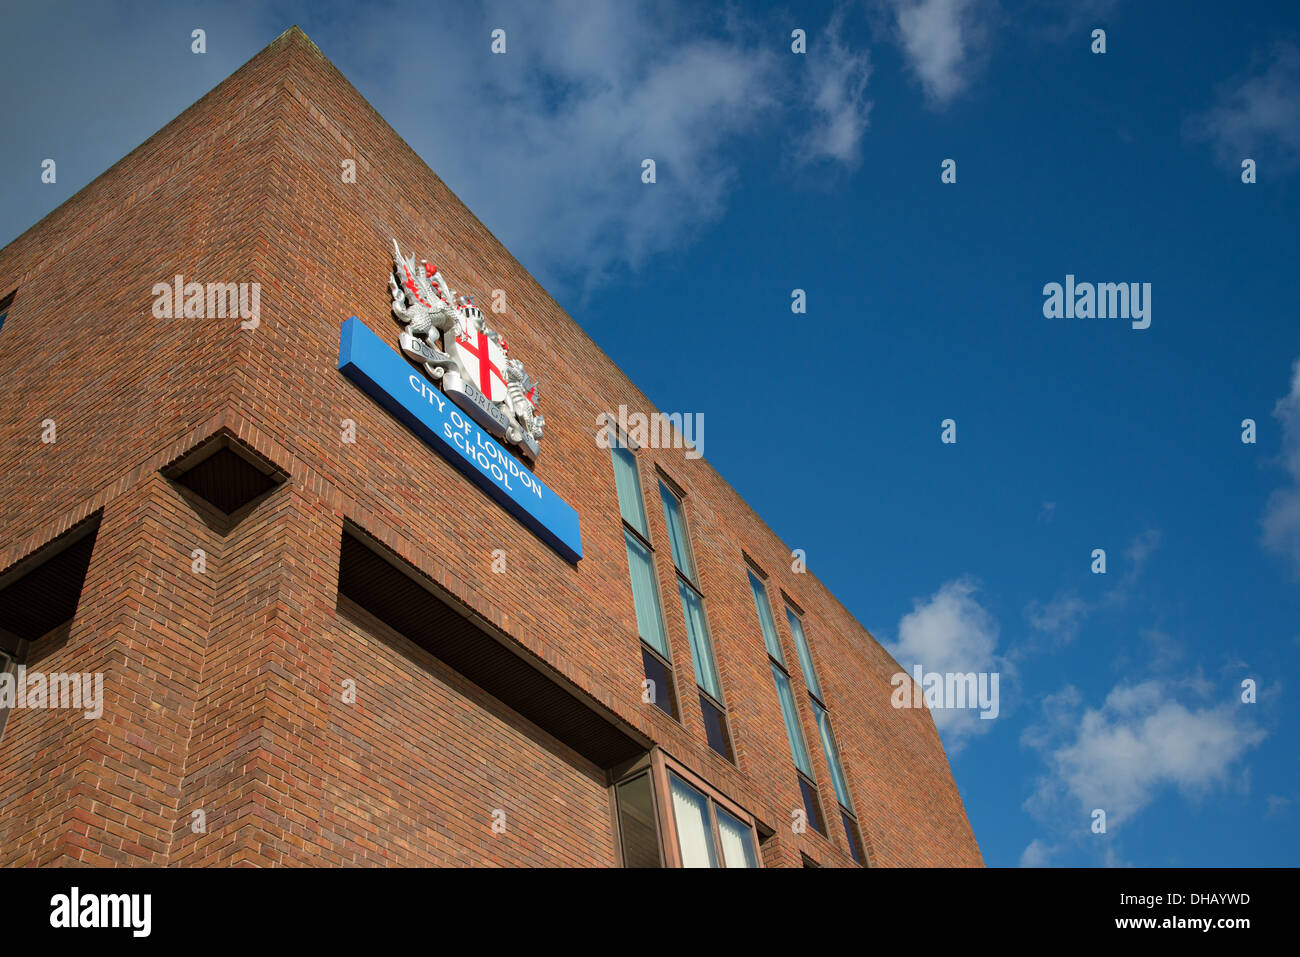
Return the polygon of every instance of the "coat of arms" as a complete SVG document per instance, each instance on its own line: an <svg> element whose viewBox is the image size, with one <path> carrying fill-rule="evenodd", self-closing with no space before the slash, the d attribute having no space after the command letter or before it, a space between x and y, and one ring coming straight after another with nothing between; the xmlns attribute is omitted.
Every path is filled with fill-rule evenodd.
<svg viewBox="0 0 1300 957"><path fill-rule="evenodd" d="M398 340L405 356L421 364L429 377L480 425L532 460L536 460L545 419L537 410L538 386L526 375L522 361L509 357L505 338L487 326L484 315L472 300L451 290L438 269L421 260L417 266L414 256L403 258L395 239L393 272L389 279L393 314L405 327Z"/></svg>

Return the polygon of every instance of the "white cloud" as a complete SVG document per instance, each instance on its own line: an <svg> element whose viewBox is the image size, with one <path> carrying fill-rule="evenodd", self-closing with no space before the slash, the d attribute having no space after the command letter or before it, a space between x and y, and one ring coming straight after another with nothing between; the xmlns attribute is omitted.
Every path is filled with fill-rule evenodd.
<svg viewBox="0 0 1300 957"><path fill-rule="evenodd" d="M1090 612L1090 605L1075 594L1069 592L1058 594L1045 604L1036 600L1029 602L1025 609L1026 617L1033 628L1052 636L1062 645L1070 643L1077 635L1082 622Z"/></svg>
<svg viewBox="0 0 1300 957"><path fill-rule="evenodd" d="M1300 158L1300 48L1293 43L1278 42L1265 55L1256 57L1250 70L1219 88L1215 102L1207 111L1190 119L1187 128L1192 137L1210 141L1220 161L1238 168L1243 158L1273 159L1281 166L1293 166Z"/></svg>
<svg viewBox="0 0 1300 957"><path fill-rule="evenodd" d="M1019 866L1025 868L1039 868L1049 866L1050 859L1055 849L1040 839L1034 839L1026 847L1021 856Z"/></svg>
<svg viewBox="0 0 1300 957"><path fill-rule="evenodd" d="M914 601L914 609L899 620L897 643L884 642L885 649L910 673L916 664L926 672L949 673L1000 673L1007 666L996 654L999 632L998 622L974 597L978 589L972 580L963 577L947 583L927 599ZM950 752L959 751L971 737L991 730L996 720L981 719L977 708L952 709L938 708L931 712Z"/></svg>
<svg viewBox="0 0 1300 957"><path fill-rule="evenodd" d="M1300 358L1293 365L1290 392L1276 403L1272 414L1281 423L1282 437L1282 464L1290 476L1291 484L1273 492L1268 501L1262 521L1263 541L1266 547L1286 559L1289 563L1293 574L1300 580Z"/></svg>
<svg viewBox="0 0 1300 957"><path fill-rule="evenodd" d="M860 145L867 128L871 102L865 95L871 68L868 53L864 50L854 50L841 41L844 28L842 11L837 11L825 29L821 42L809 50L807 98L816 122L804 142L803 160L827 158L849 165L855 165L860 157Z"/></svg>
<svg viewBox="0 0 1300 957"><path fill-rule="evenodd" d="M894 15L894 24L906 57L931 102L939 106L944 106L965 89L983 58L986 34L984 5L976 0L888 0Z"/></svg>
<svg viewBox="0 0 1300 957"><path fill-rule="evenodd" d="M1186 797L1198 797L1230 781L1232 768L1267 735L1246 716L1233 698L1216 704L1198 704L1205 690L1197 682L1179 683L1149 680L1140 683L1116 685L1099 708L1079 707L1079 693L1071 688L1045 701L1045 724L1027 730L1023 743L1042 751L1049 770L1027 805L1044 815L1052 814L1084 827L1093 808L1106 811L1108 829L1123 824L1152 802L1161 792L1171 789Z"/></svg>
<svg viewBox="0 0 1300 957"><path fill-rule="evenodd" d="M641 270L654 255L682 248L698 231L722 215L745 158L759 149L786 161L821 159L848 165L857 163L871 103L864 97L870 62L837 14L806 56L806 71L790 70L794 55L773 47L769 26L737 9L717 14L678 0L542 0L487 9L453 5L439 13L437 56L390 56L383 38L372 34L367 48L374 50L373 83L361 92L388 98L375 104L430 166L541 281L557 292L587 292L621 270ZM485 57L488 30L499 25L507 30L507 54ZM655 160L657 183L641 181L643 159Z"/></svg>

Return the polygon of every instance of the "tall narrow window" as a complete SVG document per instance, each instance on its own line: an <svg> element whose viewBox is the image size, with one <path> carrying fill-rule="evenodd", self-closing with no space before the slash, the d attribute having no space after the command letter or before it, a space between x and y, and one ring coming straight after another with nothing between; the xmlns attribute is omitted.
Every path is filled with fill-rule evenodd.
<svg viewBox="0 0 1300 957"><path fill-rule="evenodd" d="M830 716L824 703L824 698L801 619L791 608L787 607L786 612L810 699L813 713L839 808L841 821L850 852L855 862L864 863L858 824L831 724Z"/></svg>
<svg viewBox="0 0 1300 957"><path fill-rule="evenodd" d="M783 650L777 634L767 597L765 587L758 577L750 570L749 579L754 600L766 649L770 657L784 668L785 662Z"/></svg>
<svg viewBox="0 0 1300 957"><path fill-rule="evenodd" d="M725 706L710 635L703 607L703 595L699 589L680 499L660 481L659 489L668 531L680 598L688 635L703 720L709 745L716 752L728 760L733 759L728 732Z"/></svg>
<svg viewBox="0 0 1300 957"><path fill-rule="evenodd" d="M649 540L649 529L643 502L642 491L634 452L619 443L611 447L617 495L621 514L634 608L642 651L643 666L650 700L664 712L675 717L676 711L670 648L667 639L655 573L652 547Z"/></svg>
<svg viewBox="0 0 1300 957"><path fill-rule="evenodd" d="M811 826L820 833L825 834L815 780L791 686L783 650L775 628L765 587L761 580L751 571L749 575L751 590L768 654L778 700L782 713L806 815Z"/></svg>

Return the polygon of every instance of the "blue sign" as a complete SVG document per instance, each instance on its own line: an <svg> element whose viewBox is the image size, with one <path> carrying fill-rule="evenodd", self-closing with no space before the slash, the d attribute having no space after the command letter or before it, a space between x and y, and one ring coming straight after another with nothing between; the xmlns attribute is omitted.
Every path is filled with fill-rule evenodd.
<svg viewBox="0 0 1300 957"><path fill-rule="evenodd" d="M435 386L354 316L344 322L341 333L339 370L466 475L571 564L582 558L578 513L540 481Z"/></svg>

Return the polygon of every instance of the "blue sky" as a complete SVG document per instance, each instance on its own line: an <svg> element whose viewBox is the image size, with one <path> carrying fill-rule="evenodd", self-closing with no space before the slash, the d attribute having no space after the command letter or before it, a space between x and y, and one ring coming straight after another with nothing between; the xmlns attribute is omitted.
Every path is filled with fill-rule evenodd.
<svg viewBox="0 0 1300 957"><path fill-rule="evenodd" d="M62 4L55 61L45 14L6 7L0 15L0 107L7 143L0 155L0 244L10 241L181 111L292 23L296 22L662 410L705 414L705 455L895 656L933 671L998 671L1000 717L937 713L958 784L990 865L1297 865L1300 789L1295 672L1300 646L1300 335L1294 287L1300 205L1300 15L1291 3L1209 4L918 0L731 7L587 0L522 4ZM1078 281L1151 283L1151 327L1139 331L1120 319L1044 319L1044 284ZM507 29L507 54L490 56L488 32ZM207 54L189 52L193 28L207 30ZM1107 833L1091 833L1091 809L1107 809ZM40 162L57 159L57 183L40 183ZM657 159L657 183L640 182L644 157ZM1107 550L1107 574L1090 573L1094 548ZM791 53L792 29L807 31L807 54ZM1106 53L1090 53L1092 29L1106 29ZM807 314L790 312L793 289L807 291ZM1241 159L1257 161L1257 183L1242 183ZM957 443L939 441L944 418L957 421ZM939 181L946 158L957 161L957 183ZM1244 418L1256 420L1257 443L1241 442ZM1246 678L1259 686L1255 704L1240 701Z"/></svg>

